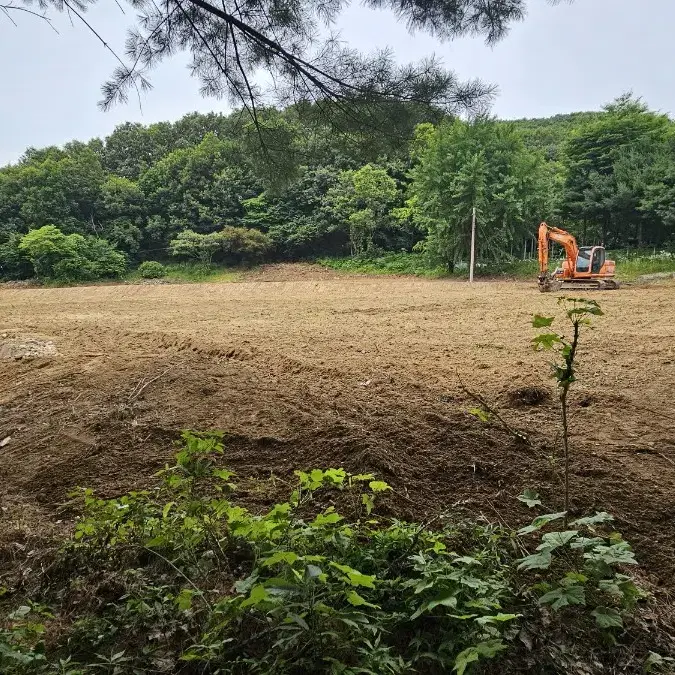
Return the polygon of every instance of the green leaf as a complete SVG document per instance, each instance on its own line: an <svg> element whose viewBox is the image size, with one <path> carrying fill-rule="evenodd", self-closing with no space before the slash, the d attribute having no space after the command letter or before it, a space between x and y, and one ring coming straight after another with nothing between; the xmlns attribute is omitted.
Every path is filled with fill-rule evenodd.
<svg viewBox="0 0 675 675"><path fill-rule="evenodd" d="M350 477L350 480L359 482L363 482L373 480L376 478L373 474L358 474Z"/></svg>
<svg viewBox="0 0 675 675"><path fill-rule="evenodd" d="M479 419L481 422L486 423L490 421L490 414L486 411L481 408L473 408L468 410L469 413Z"/></svg>
<svg viewBox="0 0 675 675"><path fill-rule="evenodd" d="M305 619L300 616L296 614L290 614L288 618L294 623L298 625L304 630L308 631L310 630L309 626L305 620Z"/></svg>
<svg viewBox="0 0 675 675"><path fill-rule="evenodd" d="M299 558L297 554L293 552L278 551L266 559L262 563L264 567L269 567L273 565L281 563L285 563L289 565L293 565Z"/></svg>
<svg viewBox="0 0 675 675"><path fill-rule="evenodd" d="M542 538L542 543L536 550L542 550L546 549L550 550L554 550L565 545L575 538L578 534L578 530L554 532L544 534Z"/></svg>
<svg viewBox="0 0 675 675"><path fill-rule="evenodd" d="M376 580L376 576L366 575L348 566L339 564L334 562L330 562L330 566L336 569L346 575L347 581L353 586L359 587L360 586L371 588L375 587L374 583Z"/></svg>
<svg viewBox="0 0 675 675"><path fill-rule="evenodd" d="M571 525L578 526L591 526L613 521L614 517L606 512L600 512L589 517L585 517L574 521Z"/></svg>
<svg viewBox="0 0 675 675"><path fill-rule="evenodd" d="M542 528L549 523L564 518L567 512L558 512L560 513L545 514L537 517L533 520L531 525L525 527L518 530L518 535L525 535L536 531Z"/></svg>
<svg viewBox="0 0 675 675"><path fill-rule="evenodd" d="M343 517L336 513L327 511L323 514L318 514L314 520L310 524L311 527L320 527L328 525L332 525L337 523L343 520Z"/></svg>
<svg viewBox="0 0 675 675"><path fill-rule="evenodd" d="M192 598L195 594L195 591L188 589L182 589L178 595L175 599L175 602L179 610L187 610L191 608L192 604Z"/></svg>
<svg viewBox="0 0 675 675"><path fill-rule="evenodd" d="M305 573L307 578L312 579L317 579L321 582L325 582L327 577L320 567L310 564L306 566Z"/></svg>
<svg viewBox="0 0 675 675"><path fill-rule="evenodd" d="M375 493L379 492L383 492L387 490L391 490L392 489L386 482L382 481L370 481L369 484L369 488Z"/></svg>
<svg viewBox="0 0 675 675"><path fill-rule="evenodd" d="M460 557L452 558L451 562L454 564L461 564L469 566L474 565L481 565L482 563L478 560L470 556L458 556Z"/></svg>
<svg viewBox="0 0 675 675"><path fill-rule="evenodd" d="M560 587L543 595L539 599L539 604L550 604L553 610L557 610L568 605L586 605L585 591L582 585L570 585L565 587Z"/></svg>
<svg viewBox="0 0 675 675"><path fill-rule="evenodd" d="M315 483L319 483L319 484L323 482L324 474L324 472L318 469L315 469L310 472L309 476L311 481Z"/></svg>
<svg viewBox="0 0 675 675"><path fill-rule="evenodd" d="M547 317L537 314L536 314L532 321L532 327L537 328L550 327L553 323L556 317Z"/></svg>
<svg viewBox="0 0 675 675"><path fill-rule="evenodd" d="M628 543L623 541L610 546L597 545L591 552L584 553L584 558L591 561L602 562L608 565L614 565L627 564L636 565L637 563Z"/></svg>
<svg viewBox="0 0 675 675"><path fill-rule="evenodd" d="M171 502L167 503L164 507L162 513L162 519L166 519L172 507L176 505L176 502Z"/></svg>
<svg viewBox="0 0 675 675"><path fill-rule="evenodd" d="M643 666L646 673L654 672L655 667L659 668L664 667L668 663L675 663L675 659L669 657L665 657L655 652L650 651L648 656Z"/></svg>
<svg viewBox="0 0 675 675"><path fill-rule="evenodd" d="M271 600L271 598L266 589L262 584L257 584L252 589L248 598L243 601L240 606L241 609L250 606L256 606L264 602Z"/></svg>
<svg viewBox="0 0 675 675"><path fill-rule="evenodd" d="M557 334L553 333L548 333L537 336L532 339L532 344L536 350L551 350L555 344L563 343L563 341Z"/></svg>
<svg viewBox="0 0 675 675"><path fill-rule="evenodd" d="M226 481L230 480L235 474L234 472L223 469L215 469L212 471L212 475Z"/></svg>
<svg viewBox="0 0 675 675"><path fill-rule="evenodd" d="M423 603L411 617L411 621L417 618L422 614L439 606L443 606L455 609L458 603L457 597L458 589L453 589L451 590L444 590L432 600Z"/></svg>
<svg viewBox="0 0 675 675"><path fill-rule="evenodd" d="M23 605L18 608L9 614L8 618L11 620L20 620L28 616L31 612L31 606Z"/></svg>
<svg viewBox="0 0 675 675"><path fill-rule="evenodd" d="M535 491L530 489L526 489L522 494L518 496L518 500L526 504L530 508L543 504L539 498L539 494Z"/></svg>
<svg viewBox="0 0 675 675"><path fill-rule="evenodd" d="M371 495L364 493L361 497L362 504L365 505L368 516L371 514L375 504L373 499Z"/></svg>
<svg viewBox="0 0 675 675"><path fill-rule="evenodd" d="M623 621L621 616L616 609L604 607L597 607L592 613L596 620L596 622L599 627L604 629L609 628L623 628Z"/></svg>
<svg viewBox="0 0 675 675"><path fill-rule="evenodd" d="M511 621L518 618L522 616L521 614L511 614L499 613L495 615L482 616L475 619L476 623L481 625L485 625L493 623L501 623Z"/></svg>
<svg viewBox="0 0 675 675"><path fill-rule="evenodd" d="M566 586L577 584L583 584L588 581L588 577L582 574L574 572L568 572L565 576L561 581L561 585Z"/></svg>
<svg viewBox="0 0 675 675"><path fill-rule="evenodd" d="M468 648L459 653L456 658L454 668L458 675L464 675L468 666L472 663L477 661L481 658L492 658L502 651L508 648L501 640L496 639L481 642L474 646Z"/></svg>
<svg viewBox="0 0 675 675"><path fill-rule="evenodd" d="M454 669L458 675L463 675L470 664L478 661L480 657L476 647L469 647L458 654L455 660Z"/></svg>
<svg viewBox="0 0 675 675"><path fill-rule="evenodd" d="M324 473L324 480L327 480L337 485L341 485L345 480L347 475L344 469L327 469Z"/></svg>
<svg viewBox="0 0 675 675"><path fill-rule="evenodd" d="M547 569L550 567L552 560L551 550L545 550L521 559L518 570Z"/></svg>
<svg viewBox="0 0 675 675"><path fill-rule="evenodd" d="M355 591L348 591L346 594L346 598L349 603L353 606L364 606L376 609L380 608L379 606L368 602L361 596Z"/></svg>

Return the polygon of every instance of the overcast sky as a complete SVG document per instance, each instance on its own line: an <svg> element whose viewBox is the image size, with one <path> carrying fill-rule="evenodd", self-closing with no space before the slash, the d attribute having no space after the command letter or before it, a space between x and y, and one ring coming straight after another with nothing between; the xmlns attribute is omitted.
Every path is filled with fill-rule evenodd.
<svg viewBox="0 0 675 675"><path fill-rule="evenodd" d="M363 9L357 1L344 13L338 26L344 40L363 51L391 45L400 61L416 60L434 52L463 78L477 77L500 86L493 112L504 118L537 117L582 110L595 110L629 89L643 98L653 108L669 113L675 112L675 0L581 0L552 7L544 0L530 0L529 16L494 48L487 48L480 39L465 39L441 45L423 34L411 35L388 12ZM110 134L116 125L127 120L147 123L176 119L191 111L228 111L224 101L201 98L197 81L190 78L185 54L163 64L152 76L154 90L144 96L142 113L136 101L104 113L97 108L101 85L117 63L82 25L71 26L64 16L57 19L58 35L40 20L20 16L17 29L0 14L0 165L17 159L28 146L39 147ZM100 0L100 5L88 12L88 19L106 39L121 52L126 28L133 15L123 15L113 0Z"/></svg>

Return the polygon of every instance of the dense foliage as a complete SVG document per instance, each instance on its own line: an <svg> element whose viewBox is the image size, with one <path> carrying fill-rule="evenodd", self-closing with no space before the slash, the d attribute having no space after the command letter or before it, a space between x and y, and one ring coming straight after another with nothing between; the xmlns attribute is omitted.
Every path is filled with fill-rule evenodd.
<svg viewBox="0 0 675 675"><path fill-rule="evenodd" d="M430 266L452 267L466 259L472 208L477 209L479 260L504 262L520 256L543 218L574 232L584 244L604 242L609 248L672 247L675 237L675 125L665 116L650 111L639 101L624 95L601 112L510 122L480 118L470 124L412 104L371 108L390 132L347 130L337 135L312 104L304 103L282 110L260 110L258 128L242 111L227 115L193 113L174 123L120 125L108 138L27 151L17 164L0 169L0 276L9 279L37 276L73 280L120 275L121 257L113 265L110 251L117 250L136 262L171 259L248 265L265 259L290 260L352 254L370 257L415 250L425 252ZM57 245L71 247L67 262L58 265L53 253L41 257L20 243L24 234L51 225L69 239ZM84 269L74 272L78 260Z"/></svg>
<svg viewBox="0 0 675 675"><path fill-rule="evenodd" d="M286 499L261 512L250 511L238 500L234 474L219 464L225 439L220 433L198 434L186 432L174 466L165 470L159 488L102 500L89 489L79 492L74 502L83 508L72 534L47 565L33 564L0 599L7 618L0 626L0 666L7 675L110 673L288 673L372 674L474 672L475 664L534 648L538 672L567 673L580 661L604 662L612 672L623 672L621 638L628 630L632 664L639 669L649 656L652 639L634 623L642 593L627 573L637 563L627 542L606 527L613 520L606 512L573 521L564 532L557 528L565 513L542 514L516 533L504 526L467 522L447 514L434 527L377 516L377 503L393 491L389 485L370 474L352 475L341 469L299 471ZM529 490L518 498L533 510L542 508L537 494ZM243 492L262 494L275 483L262 480Z"/></svg>

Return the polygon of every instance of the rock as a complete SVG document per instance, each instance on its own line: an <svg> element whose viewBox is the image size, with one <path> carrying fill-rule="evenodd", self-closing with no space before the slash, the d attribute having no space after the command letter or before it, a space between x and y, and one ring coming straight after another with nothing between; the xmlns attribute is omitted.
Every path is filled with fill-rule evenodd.
<svg viewBox="0 0 675 675"><path fill-rule="evenodd" d="M4 339L0 344L0 360L29 360L39 358L53 358L60 355L53 341L35 338L23 337L18 336L10 339Z"/></svg>

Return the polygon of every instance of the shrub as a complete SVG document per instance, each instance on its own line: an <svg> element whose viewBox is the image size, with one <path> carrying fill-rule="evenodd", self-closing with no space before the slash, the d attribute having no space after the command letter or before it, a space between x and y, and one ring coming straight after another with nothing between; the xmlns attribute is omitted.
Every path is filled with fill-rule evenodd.
<svg viewBox="0 0 675 675"><path fill-rule="evenodd" d="M126 270L127 260L125 255L114 248L108 241L94 237L85 237L79 234L66 235L52 224L29 232L20 241L18 248L32 264L37 278L64 281L85 281L106 278L120 277Z"/></svg>
<svg viewBox="0 0 675 675"><path fill-rule="evenodd" d="M234 500L233 473L219 466L223 435L186 433L174 467L165 469L160 488L101 500L89 489L77 493L85 508L73 535L45 576L45 595L38 594L14 609L0 630L0 665L4 674L56 673L59 660L74 672L160 672L289 674L296 673L463 673L475 663L518 648L519 636L552 634L552 641L540 648L541 672L568 672L565 658L582 659L580 652L564 656L555 642L554 618L585 647L597 662L603 644L612 646L640 593L628 575L619 572L636 563L629 546L617 533L605 534L602 525L612 520L606 512L572 522L574 531L555 531L565 513L540 515L517 533L501 526L446 519L441 528L375 517L376 502L392 489L370 474L352 475L341 469L299 471L290 495L265 512L256 515ZM534 509L542 504L536 493L529 491L519 498ZM52 625L48 643L36 627L48 622ZM42 670L21 669L34 660Z"/></svg>
<svg viewBox="0 0 675 675"><path fill-rule="evenodd" d="M235 263L252 264L261 261L270 249L272 244L270 237L258 230L240 227L226 226L222 231L218 233L221 243L222 250L226 258Z"/></svg>
<svg viewBox="0 0 675 675"><path fill-rule="evenodd" d="M32 263L37 278L54 278L54 265L64 258L74 256L76 251L71 240L54 225L47 225L37 229L29 231L22 239L19 245L19 249Z"/></svg>
<svg viewBox="0 0 675 675"><path fill-rule="evenodd" d="M167 270L165 266L159 262L155 261L145 261L139 265L138 272L143 279L156 279L165 277L167 274Z"/></svg>
<svg viewBox="0 0 675 675"><path fill-rule="evenodd" d="M189 230L182 231L170 244L172 255L182 258L195 259L206 265L210 265L214 258L223 260L231 264L252 264L263 259L272 246L272 241L269 236L257 230L241 227L226 226L221 231L208 234L202 234Z"/></svg>
<svg viewBox="0 0 675 675"><path fill-rule="evenodd" d="M222 243L219 237L219 233L201 234L188 229L178 234L176 238L170 242L170 249L173 256L180 258L197 260L205 265L210 265L213 257L217 251L222 250Z"/></svg>

